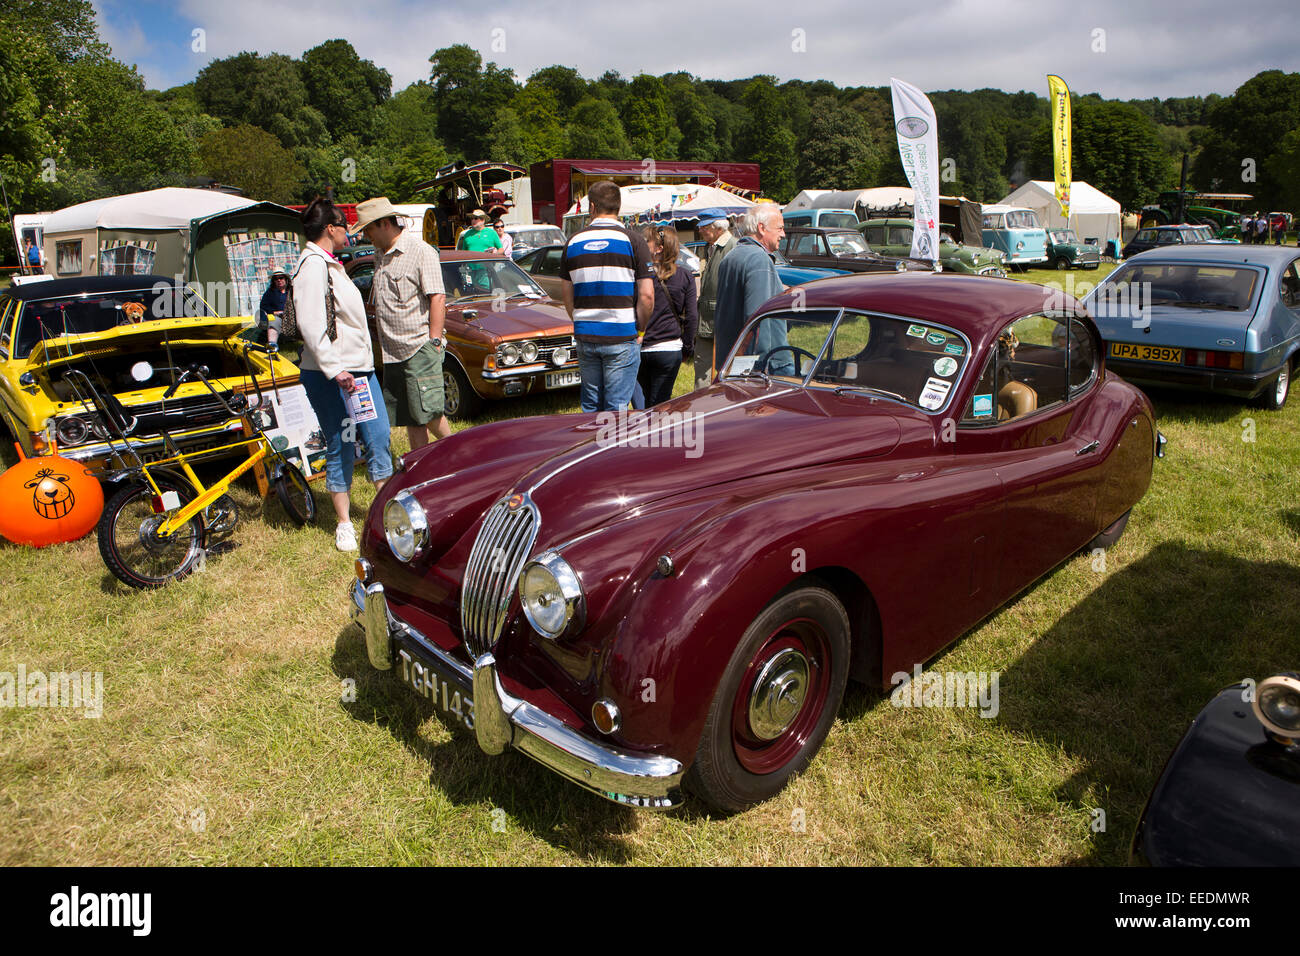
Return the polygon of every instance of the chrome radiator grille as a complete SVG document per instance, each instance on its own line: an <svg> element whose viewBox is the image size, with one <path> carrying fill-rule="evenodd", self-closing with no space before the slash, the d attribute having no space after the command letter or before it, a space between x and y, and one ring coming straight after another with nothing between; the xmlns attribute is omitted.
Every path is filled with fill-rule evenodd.
<svg viewBox="0 0 1300 956"><path fill-rule="evenodd" d="M463 638L471 657L476 658L494 647L504 625L507 611L521 568L529 556L538 533L540 515L528 495L519 494L499 501L489 509L470 554L461 591L460 609Z"/></svg>

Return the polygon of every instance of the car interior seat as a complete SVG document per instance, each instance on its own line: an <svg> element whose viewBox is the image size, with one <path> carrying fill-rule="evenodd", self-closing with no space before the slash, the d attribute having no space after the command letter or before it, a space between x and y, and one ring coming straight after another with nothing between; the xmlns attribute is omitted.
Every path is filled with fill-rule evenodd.
<svg viewBox="0 0 1300 956"><path fill-rule="evenodd" d="M1024 383L1012 379L1002 386L998 393L998 421L1008 421L1029 414L1037 409L1038 399L1036 391Z"/></svg>

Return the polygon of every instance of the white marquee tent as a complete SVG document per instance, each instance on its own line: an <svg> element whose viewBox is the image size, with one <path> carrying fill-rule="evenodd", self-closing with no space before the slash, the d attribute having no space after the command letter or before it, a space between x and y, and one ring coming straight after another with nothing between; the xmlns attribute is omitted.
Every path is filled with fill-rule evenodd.
<svg viewBox="0 0 1300 956"><path fill-rule="evenodd" d="M1054 195L1054 183L1047 181L1028 181L1001 200L1001 204L1033 209L1046 229L1073 228L1081 239L1094 240L1104 246L1109 239L1121 240L1121 204L1085 182L1073 181L1070 192L1070 213L1068 225L1060 213L1060 207Z"/></svg>

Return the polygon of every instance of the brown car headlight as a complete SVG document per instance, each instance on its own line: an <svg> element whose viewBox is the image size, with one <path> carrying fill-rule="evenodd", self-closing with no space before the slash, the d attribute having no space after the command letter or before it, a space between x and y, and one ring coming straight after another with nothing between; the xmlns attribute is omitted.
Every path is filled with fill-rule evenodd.
<svg viewBox="0 0 1300 956"><path fill-rule="evenodd" d="M1271 737L1284 738L1287 744L1300 737L1300 679L1292 673L1275 675L1261 682L1258 686L1252 706L1255 714Z"/></svg>
<svg viewBox="0 0 1300 956"><path fill-rule="evenodd" d="M501 346L498 350L498 360L501 365L508 366L518 364L520 357L519 349L515 344L508 343Z"/></svg>
<svg viewBox="0 0 1300 956"><path fill-rule="evenodd" d="M410 492L402 490L386 504L384 511L384 530L389 547L400 560L408 563L428 545L428 526L426 512Z"/></svg>
<svg viewBox="0 0 1300 956"><path fill-rule="evenodd" d="M532 341L525 341L520 348L520 353L521 361L525 364L530 364L536 361L539 355L539 351L537 343Z"/></svg>
<svg viewBox="0 0 1300 956"><path fill-rule="evenodd" d="M526 564L519 577L518 588L521 605L530 624L544 637L555 639L567 632L580 630L585 621L585 600L579 579L569 564L555 551L544 553Z"/></svg>

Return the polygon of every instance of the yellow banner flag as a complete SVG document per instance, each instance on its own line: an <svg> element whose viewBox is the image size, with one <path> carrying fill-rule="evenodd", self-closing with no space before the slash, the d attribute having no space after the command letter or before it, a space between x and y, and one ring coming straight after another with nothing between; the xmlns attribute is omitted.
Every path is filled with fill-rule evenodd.
<svg viewBox="0 0 1300 956"><path fill-rule="evenodd" d="M1060 206L1062 216L1068 221L1072 177L1071 166L1071 110L1069 89L1061 77L1048 74L1053 130L1053 162L1055 185L1055 196Z"/></svg>

